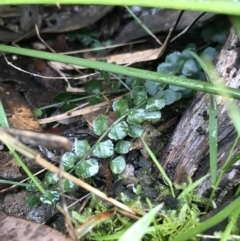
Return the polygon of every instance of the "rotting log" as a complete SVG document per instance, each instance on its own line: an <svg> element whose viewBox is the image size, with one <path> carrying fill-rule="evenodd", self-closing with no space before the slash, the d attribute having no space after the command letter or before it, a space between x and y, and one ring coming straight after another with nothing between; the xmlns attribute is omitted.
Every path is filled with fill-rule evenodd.
<svg viewBox="0 0 240 241"><path fill-rule="evenodd" d="M209 140L208 123L209 101L209 94L197 93L194 99L183 115L171 138L171 139L163 154L161 162L169 177L174 183L181 184L188 181L187 178L190 177L194 180L198 179L209 172ZM219 75L227 86L238 88L240 85L240 72L239 68L240 60L240 40L232 29L231 32L225 45L220 53L216 62L216 69ZM218 116L218 170L222 167L228 156L229 152L232 147L237 135L235 130L227 113L227 108L221 96L217 96ZM225 174L224 175L220 187L220 196L226 195L226 191L240 183L240 174L237 169L233 169ZM198 188L198 193L201 195L207 195L210 190L210 179L206 179ZM232 156L240 152L240 145L237 145ZM234 100L238 107L240 107L240 101ZM239 165L240 161L238 161L235 165Z"/></svg>

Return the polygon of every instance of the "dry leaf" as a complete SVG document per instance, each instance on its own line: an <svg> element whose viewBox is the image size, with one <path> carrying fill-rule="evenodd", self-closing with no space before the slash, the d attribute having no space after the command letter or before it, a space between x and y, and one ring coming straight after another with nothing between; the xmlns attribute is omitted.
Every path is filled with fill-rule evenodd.
<svg viewBox="0 0 240 241"><path fill-rule="evenodd" d="M3 241L33 241L31 240L38 241L48 241L52 240L65 241L70 241L72 240L61 233L51 228L41 224L32 222L22 219L14 217L8 216L4 213L0 211L0 240Z"/></svg>

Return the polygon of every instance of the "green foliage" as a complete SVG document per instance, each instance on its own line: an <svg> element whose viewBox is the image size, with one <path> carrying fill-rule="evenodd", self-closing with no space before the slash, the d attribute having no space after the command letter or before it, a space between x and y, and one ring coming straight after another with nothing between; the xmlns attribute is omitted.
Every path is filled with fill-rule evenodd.
<svg viewBox="0 0 240 241"><path fill-rule="evenodd" d="M90 146L86 140L77 140L77 137L75 140L74 146L76 155L79 157L84 157L89 150L90 150ZM72 160L73 165L75 163L74 160ZM72 157L72 159L76 159L77 158ZM72 168L72 165L71 166Z"/></svg>
<svg viewBox="0 0 240 241"><path fill-rule="evenodd" d="M38 117L42 116L43 112L41 109L36 109L33 111L35 116Z"/></svg>
<svg viewBox="0 0 240 241"><path fill-rule="evenodd" d="M205 42L209 44L216 43L223 45L226 41L228 34L229 30L230 29L222 26L211 25L209 26L204 27L201 33L201 36L204 38Z"/></svg>
<svg viewBox="0 0 240 241"><path fill-rule="evenodd" d="M118 123L114 125L113 125L108 135L109 137L110 138L114 140L120 140L126 137L128 133L128 124L124 121L122 121Z"/></svg>
<svg viewBox="0 0 240 241"><path fill-rule="evenodd" d="M77 156L73 153L71 152L67 152L63 154L62 159L62 164L65 171L67 171L71 169L71 167L72 169L74 165L77 160ZM86 143L85 151L87 148L88 143ZM82 150L79 150L79 154L80 152ZM75 142L76 144L76 141Z"/></svg>
<svg viewBox="0 0 240 241"><path fill-rule="evenodd" d="M109 46L110 45L112 41L108 41L101 43L98 39L99 33L95 31L81 31L83 30L74 32L68 34L68 39L70 42L74 41L78 41L83 44L84 47L98 48L99 47Z"/></svg>
<svg viewBox="0 0 240 241"><path fill-rule="evenodd" d="M131 137L136 138L140 137L143 133L144 131L144 129L142 125L129 125L128 135Z"/></svg>
<svg viewBox="0 0 240 241"><path fill-rule="evenodd" d="M127 153L129 148L129 142L123 139L128 136L133 137L139 137L143 132L143 128L142 123L146 121L155 121L161 118L161 110L165 105L169 105L190 94L185 88L168 85L163 85L159 83L132 78L127 83L131 89L130 97L132 98L132 104L130 100L117 103L114 103L113 108L117 115L122 118L121 121L117 121L111 128L106 125L106 119L96 120L95 133L100 136L98 142L92 148L87 141L75 141L75 148L74 152L66 154L62 160L64 170L70 170L75 168L76 174L81 177L86 178L90 177L96 174L98 170L98 159L93 159L89 157L91 153L95 154L98 158L109 158L112 171L116 174L120 174L125 167L125 159L121 156L116 156L116 153L121 154ZM187 233L188 229L197 225L199 212L188 200L184 200L179 209L171 211L165 209L158 221L148 228L154 216L146 215L130 229L130 235L134 230L141 231L139 237L134 236L130 236L132 240L139 240L144 233L148 233L147 241L151 236L151 240L170 240L183 232ZM179 76L183 75L190 78L204 79L204 75L199 66L189 55L187 51L175 52L167 56L166 61L157 67L158 72ZM112 228L115 221L109 221L110 225L107 230L103 228L105 224L100 227L100 231L92 232L91 236L98 240L104 239L103 233L108 231L110 233L105 233L105 239L112 240L121 237L119 230L126 230L131 224L129 221L118 216L117 219L119 229ZM222 28L216 29L204 28L202 35L207 43L223 43L226 37L226 35ZM79 33L74 36L69 36L70 40L80 40L84 46L100 46L99 42L95 41L96 35L93 33ZM41 200L46 203L52 203L59 199L59 195L58 191L47 191L42 195ZM51 173L47 173L44 180L47 185L53 185L57 183L58 176ZM207 48L203 53L208 59L212 60L217 52L215 48ZM101 86L95 82L90 84L88 90L93 90L92 94L98 94L100 93ZM85 210L86 212L82 215L89 214L92 216L92 209L98 210L100 205L103 211L105 207L98 202L90 206L90 210ZM71 191L75 188L74 184L64 179L62 180L65 191ZM97 103L102 101L101 95L98 95L88 101L91 103ZM110 75L106 72L101 74L106 84L110 83ZM115 237L111 239L109 235L114 229ZM34 204L37 200L29 198L28 202ZM120 85L118 81L114 89L117 91ZM73 107L67 103L65 110ZM37 191L31 185L30 191ZM107 131L110 140L106 140ZM80 162L75 166L76 162L81 158ZM75 213L76 217L83 216ZM95 85L95 89L91 87ZM81 220L87 220L86 218Z"/></svg>
<svg viewBox="0 0 240 241"><path fill-rule="evenodd" d="M120 100L114 101L114 102L112 106L112 107L114 111L117 115L119 117L123 116L125 114L129 111L128 103L126 99L122 99Z"/></svg>
<svg viewBox="0 0 240 241"><path fill-rule="evenodd" d="M107 120L107 116L103 115L99 115L93 122L93 129L95 134L99 136L108 128Z"/></svg>
<svg viewBox="0 0 240 241"><path fill-rule="evenodd" d="M40 198L41 201L46 204L54 204L57 200L58 202L60 194L59 191L53 190L46 190L42 195Z"/></svg>
<svg viewBox="0 0 240 241"><path fill-rule="evenodd" d="M79 177L84 178L88 178L95 175L98 172L99 168L98 161L96 159L92 158L87 160L82 160L76 168L75 172Z"/></svg>
<svg viewBox="0 0 240 241"><path fill-rule="evenodd" d="M93 148L93 152L94 156L96 156L100 158L107 158L112 156L114 152L114 148L113 143L111 140L107 140L102 142L97 143L94 149Z"/></svg>
<svg viewBox="0 0 240 241"><path fill-rule="evenodd" d="M184 88L180 87L163 85L152 81L135 78L128 78L125 82L126 86L130 92L124 98L113 102L112 107L119 119L109 127L108 122L108 117L105 115L99 115L92 123L94 134L100 137L93 146L86 140L75 140L73 147L73 151L64 153L62 157L62 166L65 171L74 171L77 176L83 179L89 178L97 174L99 170L99 162L106 158L109 160L110 168L114 174L121 174L125 168L126 162L124 155L128 153L131 147L131 143L128 138L140 138L144 131L143 122L153 122L158 121L161 117L161 109L181 99ZM165 73L178 74L187 73L190 77L200 69L186 50L182 52L176 52L171 54L166 57L166 62L159 65L157 70ZM56 173L47 172L44 179L44 183L48 188L48 192L45 192L41 198L44 203L51 203L58 199L55 189L59 184L59 177ZM89 103L97 103L102 100L103 86L101 81L92 79L85 86L86 93L94 96L89 99ZM74 184L64 179L61 185L64 191L70 192L76 188ZM110 74L105 71L100 71L101 76L104 80L104 88L108 85L112 84L110 80ZM65 104L69 104L70 94L63 93L56 97ZM84 40L86 44L90 44L92 37ZM119 80L116 90L123 84ZM79 35L76 37L83 40L82 36ZM189 46L189 49L194 49L194 46Z"/></svg>
<svg viewBox="0 0 240 241"><path fill-rule="evenodd" d="M143 80L135 78L128 78L125 82L130 91L130 93L122 99L113 102L112 107L116 114L120 119L111 125L113 126L108 126L108 118L104 115L100 115L94 120L92 125L95 135L99 136L99 139L92 147L87 140L75 140L74 147L74 151L65 153L62 158L62 164L65 171L76 169L75 170L76 175L84 179L94 176L99 171L99 162L103 159L108 158L110 162L110 168L114 174L120 174L124 169L126 165L125 157L121 155L128 153L131 147L131 143L125 138L138 138L144 133L143 123L147 121L152 122L158 121L161 117L161 109L179 100L182 96L181 92L184 88L175 88L172 86L167 86L147 80ZM102 85L100 81L95 80L91 80L85 87L87 94L95 94L95 96L101 96L102 90ZM167 59L169 65L173 65L177 68L175 61L175 57L180 65L183 67L186 62L179 51L179 53L170 55ZM104 79L105 85L111 85L110 76L107 72L101 71L101 75ZM48 180L46 176L46 180L50 183L54 184L54 180ZM97 158L90 157L92 155Z"/></svg>
<svg viewBox="0 0 240 241"><path fill-rule="evenodd" d="M44 181L47 185L51 185L55 184L59 181L59 177L58 174L50 172L51 171L47 171L47 173L45 175Z"/></svg>
<svg viewBox="0 0 240 241"><path fill-rule="evenodd" d="M36 207L41 203L40 198L40 197L35 194L31 193L28 193L25 199L26 202L28 206L32 207Z"/></svg>
<svg viewBox="0 0 240 241"><path fill-rule="evenodd" d="M91 105L97 104L103 101L104 100L101 95L99 95L100 92L102 87L102 83L100 81L93 79L92 80L86 83L85 85L85 89L86 93L90 95L95 95L91 97L88 100Z"/></svg>
<svg viewBox="0 0 240 241"><path fill-rule="evenodd" d="M194 194L194 189L186 194L179 201L178 205L171 209L162 203L154 208L152 203L148 200L147 200L149 212L147 210L145 215L137 221L117 214L110 218L103 221L98 225L91 229L81 240L141 240L166 241L174 239L175 237L184 233L198 225L201 213L194 202L196 202L197 198ZM74 211L70 214L79 225L86 223L93 218L95 214L100 214L105 211L109 210L109 206L97 197L93 195L90 204L80 213ZM138 198L130 198L123 194L121 196L121 201L130 206L135 207L135 210L143 210L143 202ZM138 191L142 192L138 187ZM158 213L161 215L156 215Z"/></svg>
<svg viewBox="0 0 240 241"><path fill-rule="evenodd" d="M125 159L121 156L117 156L117 157L110 161L110 167L112 171L114 174L118 174L122 173L122 172L125 168L126 167L126 163Z"/></svg>
<svg viewBox="0 0 240 241"><path fill-rule="evenodd" d="M28 185L27 187L26 185L26 190L30 192L35 192L39 191L37 187L31 179L29 179L27 183ZM37 177L36 180L40 185L41 183L41 182Z"/></svg>
<svg viewBox="0 0 240 241"><path fill-rule="evenodd" d="M71 192L75 190L77 186L76 185L76 184L71 181L66 179L62 179L63 190L67 192Z"/></svg>
<svg viewBox="0 0 240 241"><path fill-rule="evenodd" d="M121 140L117 142L115 146L115 151L120 154L124 154L128 153L131 146L131 143L128 141Z"/></svg>
<svg viewBox="0 0 240 241"><path fill-rule="evenodd" d="M73 103L71 101L74 97L71 93L63 92L65 93L60 93L55 96L54 99L56 101L61 103L62 104L61 111L66 112L64 111L68 111L77 106ZM36 114L38 116L40 114L39 110Z"/></svg>
<svg viewBox="0 0 240 241"><path fill-rule="evenodd" d="M126 240L138 241L142 240L143 236L150 231L148 229L151 223L158 212L162 207L162 205L158 205L140 219L135 223L123 234L119 240L120 241L128 241Z"/></svg>
<svg viewBox="0 0 240 241"><path fill-rule="evenodd" d="M163 73L165 73L173 75L182 76L182 75L186 77L193 78L198 75L200 71L201 73L201 68L197 62L187 51L188 50L192 50L190 51L196 52L196 46L193 44L191 44L186 47L186 49L181 52L176 51L168 55L165 60L167 62L164 62L158 65L157 71Z"/></svg>
<svg viewBox="0 0 240 241"><path fill-rule="evenodd" d="M132 110L129 114L127 118L127 122L130 124L140 124L144 122L146 114L145 116L145 110L141 108L138 109Z"/></svg>
<svg viewBox="0 0 240 241"><path fill-rule="evenodd" d="M165 107L165 100L166 99L162 98L163 99L155 97L150 97L149 99L148 97L146 108L147 111L156 111L160 110Z"/></svg>

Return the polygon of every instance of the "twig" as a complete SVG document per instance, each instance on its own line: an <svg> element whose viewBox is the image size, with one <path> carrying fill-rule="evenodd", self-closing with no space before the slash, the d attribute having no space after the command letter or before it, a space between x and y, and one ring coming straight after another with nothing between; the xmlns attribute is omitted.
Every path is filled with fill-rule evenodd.
<svg viewBox="0 0 240 241"><path fill-rule="evenodd" d="M53 122L69 118L81 115L84 115L93 112L98 111L98 110L106 107L110 104L106 102L104 102L93 106L91 106L87 107L79 110L73 111L72 110L62 114L55 116L47 118L41 119L39 121L40 124L44 124ZM114 99L113 100L113 101L117 100L122 98L123 97L118 97Z"/></svg>
<svg viewBox="0 0 240 241"><path fill-rule="evenodd" d="M22 69L19 67L18 67L10 62L8 60L2 52L2 54L3 56L8 65L9 65L14 68L17 69L17 70L30 75L32 76L44 78L49 79L64 79L64 77L58 77L46 76L37 74L30 72L27 71ZM99 72L95 72L97 73L88 74L83 76L75 77L71 77L71 79L76 79L74 80L80 79L84 79L91 76L99 75Z"/></svg>

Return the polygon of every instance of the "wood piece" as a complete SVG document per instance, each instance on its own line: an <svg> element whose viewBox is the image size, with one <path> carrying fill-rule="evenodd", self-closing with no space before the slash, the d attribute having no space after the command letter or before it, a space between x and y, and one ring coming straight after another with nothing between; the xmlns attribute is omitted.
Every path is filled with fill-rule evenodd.
<svg viewBox="0 0 240 241"><path fill-rule="evenodd" d="M209 172L209 148L208 143L209 139L208 134L208 122L209 94L197 93L196 96L189 107L183 115L167 147L164 152L161 162L170 178L174 183L181 184L188 181L187 178L191 177L195 180ZM240 56L239 40L235 33L232 30L230 35L218 58L216 69L226 85L231 87L238 88L240 84L239 60ZM217 96L218 114L218 168L220 168L228 157L228 153L231 148L236 137L236 132L227 114L227 106L224 104L222 96ZM240 173L235 169L225 174L222 181L222 185L229 183L234 186L240 182ZM209 178L198 188L198 194L206 194L210 187ZM239 153L240 149L239 144L233 154ZM234 100L238 107L240 107L240 101Z"/></svg>

